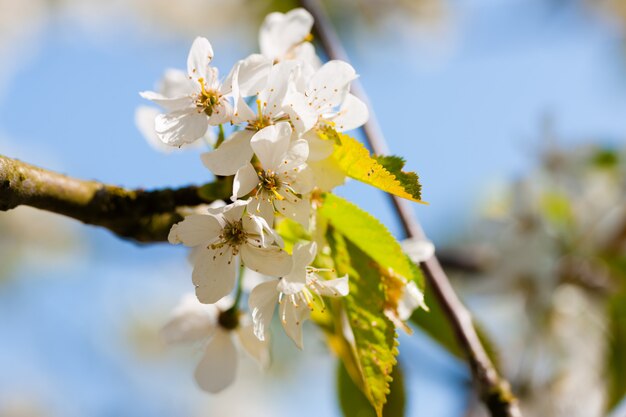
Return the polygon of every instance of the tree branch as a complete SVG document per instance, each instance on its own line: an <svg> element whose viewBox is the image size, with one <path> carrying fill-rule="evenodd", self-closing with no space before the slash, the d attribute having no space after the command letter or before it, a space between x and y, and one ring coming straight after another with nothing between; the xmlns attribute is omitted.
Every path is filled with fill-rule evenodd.
<svg viewBox="0 0 626 417"><path fill-rule="evenodd" d="M473 324L471 315L459 299L436 256L421 264L421 265L438 301L455 331L458 343L467 356L474 382L478 389L482 399L493 417L522 417L516 399L511 393L508 382L499 375L481 343ZM349 62L345 51L319 0L300 0L300 4L313 15L315 22L314 29L319 40L330 59L338 59ZM395 196L389 195L401 221L407 237L425 238L424 233L407 201ZM372 110L368 123L364 125L363 130L368 143L375 154L388 154L385 140L376 118ZM363 88L357 79L353 84L352 92L372 109L371 105Z"/></svg>
<svg viewBox="0 0 626 417"><path fill-rule="evenodd" d="M155 190L129 189L97 182L76 179L0 155L0 211L6 211L21 205L25 205L67 216L87 224L104 227L121 237L140 242L152 242L165 241L172 225L183 219L177 210L184 206L194 206L208 202L199 197L197 186L189 186L176 189L167 188Z"/></svg>

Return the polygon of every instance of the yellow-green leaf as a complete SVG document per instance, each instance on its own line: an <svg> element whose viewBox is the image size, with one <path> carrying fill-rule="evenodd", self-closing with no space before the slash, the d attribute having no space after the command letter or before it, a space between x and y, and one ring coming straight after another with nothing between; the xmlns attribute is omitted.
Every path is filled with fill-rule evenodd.
<svg viewBox="0 0 626 417"><path fill-rule="evenodd" d="M415 275L410 262L404 253L400 245L389 231L379 220L350 202L333 194L326 194L323 203L318 212L322 216L327 219L332 226L349 239L365 253L380 265L384 267L392 268L395 273L409 280Z"/></svg>
<svg viewBox="0 0 626 417"><path fill-rule="evenodd" d="M343 364L339 361L337 369L337 388L340 406L344 417L376 417L375 410L372 408L367 399L359 388L353 381ZM400 364L395 366L392 374L393 378L390 388L390 392L388 400L383 409L383 417L401 417L405 416L406 395L403 376Z"/></svg>
<svg viewBox="0 0 626 417"><path fill-rule="evenodd" d="M327 228L327 240L330 247L338 275L348 274L349 278L350 293L343 300L345 311L354 339L354 351L362 378L362 382L363 392L376 412L377 416L381 417L384 404L387 400L393 369L396 362L397 350L396 331L394 325L384 312L387 300L386 288L379 274L379 267L376 262L352 242L335 229L333 224Z"/></svg>
<svg viewBox="0 0 626 417"><path fill-rule="evenodd" d="M332 156L347 176L380 189L388 193L419 203L424 203L421 199L421 187L416 173L409 173L401 171L402 166L395 171L396 175L390 171L376 159L372 157L366 147L354 138L328 128L319 132L321 137L335 142L335 149ZM385 163L389 162L389 167L393 169L398 165L397 160L385 159Z"/></svg>

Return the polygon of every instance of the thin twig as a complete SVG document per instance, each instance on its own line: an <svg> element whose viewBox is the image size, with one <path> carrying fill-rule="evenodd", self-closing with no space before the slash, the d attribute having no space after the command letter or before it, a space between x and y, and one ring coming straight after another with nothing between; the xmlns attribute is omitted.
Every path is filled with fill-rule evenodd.
<svg viewBox="0 0 626 417"><path fill-rule="evenodd" d="M459 299L451 285L437 258L433 257L421 264L429 283L432 287L440 304L454 329L459 344L467 356L474 380L482 399L493 417L521 417L516 398L511 394L508 382L501 377L492 363L480 341L473 324L471 315ZM312 14L315 20L314 32L330 59L338 59L349 62L347 55L319 0L300 0L300 4ZM402 223L403 229L408 237L426 238L423 231L407 201L394 196L388 195ZM373 152L377 154L388 154L386 142L374 113L371 111L370 118L363 128L366 139ZM352 92L372 109L364 89L358 81L352 83Z"/></svg>
<svg viewBox="0 0 626 417"><path fill-rule="evenodd" d="M189 186L176 189L163 189L147 191L139 189L129 189L105 184L95 181L88 181L73 178L0 155L0 211L6 211L21 205L25 205L71 217L87 224L105 227L121 237L141 242L151 242L166 241L171 225L183 219L177 210L184 206L195 206L207 202L200 198L197 186Z"/></svg>

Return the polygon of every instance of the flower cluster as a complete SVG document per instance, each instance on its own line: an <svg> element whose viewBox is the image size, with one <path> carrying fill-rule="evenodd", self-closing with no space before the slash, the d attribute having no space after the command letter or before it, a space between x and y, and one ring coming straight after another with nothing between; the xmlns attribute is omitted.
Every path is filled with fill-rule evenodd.
<svg viewBox="0 0 626 417"><path fill-rule="evenodd" d="M173 341L210 341L195 376L199 384L206 391L217 392L231 383L234 370L230 332L235 331L245 348L261 361L271 319L277 304L281 322L288 336L302 349L302 324L312 310L324 308L323 297L340 297L348 294L348 276L326 279L335 271L313 268L318 246L313 242L297 242L289 254L274 227L283 219L291 219L309 231L313 214L312 192L327 191L344 182L345 175L332 166L333 143L320 134L329 127L337 131L354 129L364 124L369 116L364 103L350 93L350 84L358 75L348 63L335 60L322 64L311 42L312 16L302 8L286 13L273 13L267 16L260 30L260 54L253 54L235 64L226 77L220 78L217 68L210 65L215 52L206 38L196 38L187 57L187 71L167 70L157 92L147 91L139 94L164 109L158 114L155 109L138 111L138 122L152 143L159 142L159 147L179 148L216 135L214 129L220 131L213 150L201 155L202 162L215 176L233 176L231 204L198 210L171 228L168 241L194 247L192 279L200 305L186 300L166 327L166 339ZM242 274L237 278L237 272L245 267L273 279L262 282L251 290L249 297L250 325L242 328L243 317L238 305L242 291ZM237 296L234 305L227 310L219 307L236 290ZM229 352L222 353L229 361L218 363L216 350L220 345ZM211 378L219 367L222 378Z"/></svg>

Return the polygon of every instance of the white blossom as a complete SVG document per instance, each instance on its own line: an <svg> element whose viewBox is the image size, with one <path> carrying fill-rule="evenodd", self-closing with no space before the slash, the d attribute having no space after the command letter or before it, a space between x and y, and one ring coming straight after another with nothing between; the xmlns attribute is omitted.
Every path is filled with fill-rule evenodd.
<svg viewBox="0 0 626 417"><path fill-rule="evenodd" d="M258 160L258 167L254 166L249 162L237 171L233 184L233 199L245 196L250 192L254 192L254 198L251 202L252 211L259 214L271 225L276 212L296 221L308 228L311 206L310 199L305 195L312 190L312 179L306 164L306 160L308 156L308 146L306 141L301 139L291 141L292 130L289 124L284 121L275 125L266 127L257 133L251 140L251 146Z"/></svg>
<svg viewBox="0 0 626 417"><path fill-rule="evenodd" d="M347 295L349 291L347 276L330 280L325 280L316 273L318 270L309 266L315 257L317 248L315 241L307 244L295 244L293 251L293 268L289 274L281 278L263 283L254 288L250 295L249 306L252 316L255 335L261 340L265 340L272 317L277 303L279 304L279 316L284 330L299 348L303 348L302 329L303 321L307 319L314 308L324 309L322 296L331 297L338 297Z"/></svg>
<svg viewBox="0 0 626 417"><path fill-rule="evenodd" d="M286 104L290 110L291 119L299 133L304 133L316 127L332 126L336 130L341 132L356 128L364 124L369 116L367 107L360 99L349 93L351 82L358 77L356 72L350 64L339 60L331 60L309 76L307 71L303 70L297 73L303 78L295 83L296 88L291 89L286 99Z"/></svg>
<svg viewBox="0 0 626 417"><path fill-rule="evenodd" d="M303 8L296 8L284 14L277 12L271 13L267 15L260 29L259 36L260 49L262 55L275 62L287 60L300 60L314 67L319 67L320 61L315 52L314 47L310 42L312 38L310 34L313 26L314 20L311 14Z"/></svg>
<svg viewBox="0 0 626 417"><path fill-rule="evenodd" d="M246 65L240 63L233 72L232 83L235 106L232 121L237 124L245 124L244 129L236 131L215 150L203 154L201 158L205 166L215 174L224 176L233 175L242 167L251 161L253 152L250 142L253 136L262 129L288 119L289 118L284 108L284 101L289 82L295 77L291 74L298 69L298 64L294 62L278 63L269 69L266 77L260 82L261 90L256 92L256 113L249 107L243 98L252 95L248 90L257 88L258 85L247 86L245 93L241 87L241 74Z"/></svg>
<svg viewBox="0 0 626 417"><path fill-rule="evenodd" d="M196 294L201 303L214 303L231 292L234 288L239 254L244 265L258 272L272 276L283 276L292 269L292 258L279 246L281 239L268 225L264 219L246 212L247 202L241 200L221 208L207 209L206 214L192 214L173 226L169 234L170 243L181 243L194 248L192 281L196 287Z"/></svg>
<svg viewBox="0 0 626 417"><path fill-rule="evenodd" d="M228 97L232 89L229 83L220 84L217 69L209 65L213 57L213 50L209 40L198 36L193 43L188 56L187 65L187 75L180 71L172 70L167 73L163 84L162 93L148 91L140 93L141 96L154 102L164 108L168 112L155 117L155 130L159 138L165 143L172 146L180 146L186 143L191 143L205 135L209 126L214 126L230 121L232 114L232 106L229 101Z"/></svg>
<svg viewBox="0 0 626 417"><path fill-rule="evenodd" d="M261 341L253 334L253 327L248 318L240 316L238 312L230 310L233 301L229 298L224 298L215 304L207 305L199 303L194 294L188 294L182 298L179 304L174 310L170 319L162 329L161 334L165 341L171 344L186 343L199 343L203 345L204 353L196 368L194 375L197 384L204 390L211 393L217 393L231 385L235 378L238 359L236 344L243 348L247 354L257 361L262 367L266 367L269 361L269 347L267 341Z"/></svg>

